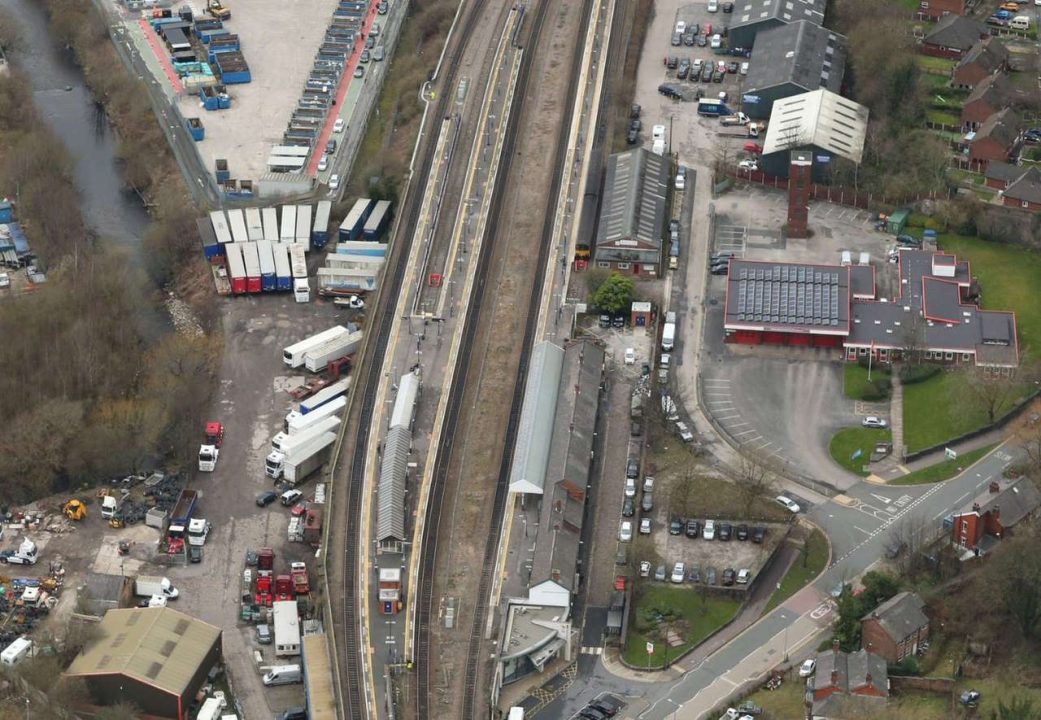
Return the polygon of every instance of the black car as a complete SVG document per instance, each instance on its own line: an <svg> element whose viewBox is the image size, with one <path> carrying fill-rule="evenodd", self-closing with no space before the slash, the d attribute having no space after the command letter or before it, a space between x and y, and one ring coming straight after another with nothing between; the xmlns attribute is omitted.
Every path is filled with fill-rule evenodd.
<svg viewBox="0 0 1041 720"><path fill-rule="evenodd" d="M678 70L676 76L678 80L687 80L690 70L690 65L681 65Z"/></svg>
<svg viewBox="0 0 1041 720"><path fill-rule="evenodd" d="M277 720L307 720L307 712L305 707L294 707L286 710L278 716Z"/></svg>
<svg viewBox="0 0 1041 720"><path fill-rule="evenodd" d="M676 89L669 85L660 85L659 88L659 92L663 95L667 97L672 99L676 99L680 97L680 93Z"/></svg>
<svg viewBox="0 0 1041 720"><path fill-rule="evenodd" d="M740 541L744 541L748 540L749 536L749 529L747 525L741 524L736 529L736 538Z"/></svg>
<svg viewBox="0 0 1041 720"><path fill-rule="evenodd" d="M668 56L666 60L666 65L667 69L675 69L678 65L679 60L677 56Z"/></svg>
<svg viewBox="0 0 1041 720"><path fill-rule="evenodd" d="M756 526L752 532L752 541L755 543L761 543L765 540L766 528L761 526Z"/></svg>
<svg viewBox="0 0 1041 720"><path fill-rule="evenodd" d="M256 504L261 507L264 507L271 504L277 500L278 494L273 491L266 491L256 496Z"/></svg>
<svg viewBox="0 0 1041 720"><path fill-rule="evenodd" d="M636 437L642 437L642 424L636 420L631 421L631 436Z"/></svg>
<svg viewBox="0 0 1041 720"><path fill-rule="evenodd" d="M697 32L692 28L688 28L685 32L683 36L683 44L686 46L695 46Z"/></svg>
<svg viewBox="0 0 1041 720"><path fill-rule="evenodd" d="M626 477L633 479L637 478L639 474L639 459L635 457L629 457L627 464Z"/></svg>
<svg viewBox="0 0 1041 720"><path fill-rule="evenodd" d="M739 63L736 61L732 61L728 63L727 69L729 73L733 74L737 74L739 71Z"/></svg>
<svg viewBox="0 0 1041 720"><path fill-rule="evenodd" d="M258 557L256 552L251 549L247 549L245 557L245 564L250 567L255 567L258 562Z"/></svg>
<svg viewBox="0 0 1041 720"><path fill-rule="evenodd" d="M725 263L721 264L715 264L711 265L710 269L711 275L727 275L729 268L729 264Z"/></svg>
<svg viewBox="0 0 1041 720"><path fill-rule="evenodd" d="M679 232L681 225L678 219L672 218L669 222L669 228L670 234L673 232Z"/></svg>
<svg viewBox="0 0 1041 720"><path fill-rule="evenodd" d="M641 106L635 103L631 105L630 114L630 119L638 119L641 114Z"/></svg>
<svg viewBox="0 0 1041 720"><path fill-rule="evenodd" d="M734 6L732 2L726 2L722 4L722 13L732 13Z"/></svg>
<svg viewBox="0 0 1041 720"><path fill-rule="evenodd" d="M724 252L715 253L710 256L711 263L714 264L725 263L734 257L734 253L729 251L722 251Z"/></svg>
<svg viewBox="0 0 1041 720"><path fill-rule="evenodd" d="M598 700L590 703L589 707L597 710L603 713L608 717L612 717L617 714L618 708L614 707L602 700Z"/></svg>
<svg viewBox="0 0 1041 720"><path fill-rule="evenodd" d="M642 121L638 118L632 118L630 124L630 128L638 132L642 129Z"/></svg>
<svg viewBox="0 0 1041 720"><path fill-rule="evenodd" d="M610 315L605 314L601 314L598 319L599 327L604 329L612 327L611 326L612 319Z"/></svg>
<svg viewBox="0 0 1041 720"><path fill-rule="evenodd" d="M702 69L701 74L701 82L710 82L712 78L713 72L713 68L711 64L705 64Z"/></svg>
<svg viewBox="0 0 1041 720"><path fill-rule="evenodd" d="M732 531L732 526L728 523L721 523L718 530L717 538L722 541L728 541L731 539Z"/></svg>
<svg viewBox="0 0 1041 720"><path fill-rule="evenodd" d="M634 498L630 497L626 497L623 502L622 513L623 517L633 517L635 513L635 503Z"/></svg>
<svg viewBox="0 0 1041 720"><path fill-rule="evenodd" d="M606 714L590 706L583 709L578 715L586 720L606 720L607 716Z"/></svg>
<svg viewBox="0 0 1041 720"><path fill-rule="evenodd" d="M619 315L612 318L612 327L617 329L621 329L625 327L625 316Z"/></svg>
<svg viewBox="0 0 1041 720"><path fill-rule="evenodd" d="M922 239L909 235L903 234L897 236L896 240L897 244L910 247L920 248L922 245Z"/></svg>
<svg viewBox="0 0 1041 720"><path fill-rule="evenodd" d="M639 140L639 132L633 129L629 129L626 136L627 144L632 145L637 144Z"/></svg>
<svg viewBox="0 0 1041 720"><path fill-rule="evenodd" d="M189 558L191 563L201 563L203 558L203 550L202 546L194 545L189 545Z"/></svg>
<svg viewBox="0 0 1041 720"><path fill-rule="evenodd" d="M722 581L723 586L732 586L735 581L735 571L731 568L726 568L723 572Z"/></svg>
<svg viewBox="0 0 1041 720"><path fill-rule="evenodd" d="M676 519L671 520L669 528L669 534L675 536L681 535L684 530L684 525L681 519L676 518Z"/></svg>
<svg viewBox="0 0 1041 720"><path fill-rule="evenodd" d="M724 79L725 73L721 72L717 69L712 74L712 82L718 83L722 83Z"/></svg>
<svg viewBox="0 0 1041 720"><path fill-rule="evenodd" d="M701 583L701 575L700 566L696 563L691 566L688 575L688 579L692 582L697 583Z"/></svg>
<svg viewBox="0 0 1041 720"><path fill-rule="evenodd" d="M698 34L696 42L699 47L704 47L708 45L708 40L706 34Z"/></svg>
<svg viewBox="0 0 1041 720"><path fill-rule="evenodd" d="M701 526L699 521L695 519L688 519L685 531L686 536L690 538L699 538L701 531Z"/></svg>

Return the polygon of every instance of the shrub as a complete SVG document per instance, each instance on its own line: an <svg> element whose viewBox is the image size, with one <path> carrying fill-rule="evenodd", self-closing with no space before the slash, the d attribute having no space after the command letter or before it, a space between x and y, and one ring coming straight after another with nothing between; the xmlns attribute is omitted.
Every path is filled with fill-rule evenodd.
<svg viewBox="0 0 1041 720"><path fill-rule="evenodd" d="M892 667L890 674L901 676L914 676L919 674L919 663L915 656L911 655L906 657L899 663Z"/></svg>
<svg viewBox="0 0 1041 720"><path fill-rule="evenodd" d="M901 368L900 373L901 383L905 385L923 382L939 374L942 370L942 366L934 364L921 364L919 365L908 365Z"/></svg>

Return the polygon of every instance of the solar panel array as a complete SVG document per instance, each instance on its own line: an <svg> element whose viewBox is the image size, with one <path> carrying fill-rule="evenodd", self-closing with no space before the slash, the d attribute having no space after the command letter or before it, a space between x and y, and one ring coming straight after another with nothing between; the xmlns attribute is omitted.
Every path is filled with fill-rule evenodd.
<svg viewBox="0 0 1041 720"><path fill-rule="evenodd" d="M780 265L768 266L756 265L752 266L738 266L736 274L736 304L732 312L741 321L822 327L839 326L847 297L846 289L840 284L840 271L797 265Z"/></svg>

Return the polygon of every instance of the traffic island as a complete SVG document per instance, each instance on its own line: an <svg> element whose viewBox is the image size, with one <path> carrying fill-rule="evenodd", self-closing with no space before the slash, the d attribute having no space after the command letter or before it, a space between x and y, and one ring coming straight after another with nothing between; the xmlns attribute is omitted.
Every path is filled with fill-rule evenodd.
<svg viewBox="0 0 1041 720"><path fill-rule="evenodd" d="M881 429L858 427L850 427L839 430L832 438L829 444L829 451L834 461L848 471L862 477L866 477L870 474L867 468L877 444L883 443L892 444L892 436L889 429Z"/></svg>

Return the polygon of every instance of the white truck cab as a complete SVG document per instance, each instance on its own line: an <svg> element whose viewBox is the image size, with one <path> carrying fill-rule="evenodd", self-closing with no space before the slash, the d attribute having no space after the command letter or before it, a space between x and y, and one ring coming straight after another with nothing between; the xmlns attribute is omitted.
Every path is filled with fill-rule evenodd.
<svg viewBox="0 0 1041 720"><path fill-rule="evenodd" d="M310 302L310 288L308 278L296 278L294 281L294 298L296 303L305 303Z"/></svg>
<svg viewBox="0 0 1041 720"><path fill-rule="evenodd" d="M204 444L200 446L198 460L198 468L200 472L213 472L216 466L219 454L219 449L214 445Z"/></svg>
<svg viewBox="0 0 1041 720"><path fill-rule="evenodd" d="M206 520L201 518L194 518L189 521L188 536L189 545L201 546L205 545L206 540L211 527L210 523Z"/></svg>

